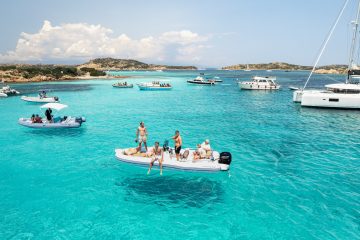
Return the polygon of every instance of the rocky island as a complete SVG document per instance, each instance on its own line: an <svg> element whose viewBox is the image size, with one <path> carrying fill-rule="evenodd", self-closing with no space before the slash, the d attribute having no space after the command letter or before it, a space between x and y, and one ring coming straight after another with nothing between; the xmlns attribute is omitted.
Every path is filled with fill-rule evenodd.
<svg viewBox="0 0 360 240"><path fill-rule="evenodd" d="M124 78L121 76L108 76L105 71L108 70L116 71L137 70L146 70L150 71L159 70L196 70L197 68L193 66L174 66L162 65L148 64L134 60L128 59L100 58L95 59L80 65L66 65L44 64L4 64L0 65L0 81L5 82L35 82L67 80L80 80L100 78Z"/></svg>
<svg viewBox="0 0 360 240"><path fill-rule="evenodd" d="M308 66L298 65L281 62L272 62L274 63L252 64L240 64L228 66L221 68L224 70L245 70L248 65L250 69L255 70L274 70L295 71L303 70L307 71L311 71L313 67L312 66ZM321 66L317 68L316 67L315 73L324 74L345 74L347 70L347 65L327 65L325 66Z"/></svg>

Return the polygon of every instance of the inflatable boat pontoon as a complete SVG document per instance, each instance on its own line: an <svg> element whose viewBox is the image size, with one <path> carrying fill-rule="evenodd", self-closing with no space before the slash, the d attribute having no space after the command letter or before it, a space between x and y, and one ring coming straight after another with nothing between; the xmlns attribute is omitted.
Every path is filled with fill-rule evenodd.
<svg viewBox="0 0 360 240"><path fill-rule="evenodd" d="M189 154L186 160L177 161L175 156L169 154L169 152L165 152L164 155L163 167L164 169L168 168L189 171L215 172L220 171L225 171L229 170L231 161L231 154L227 152L218 154L220 153L213 151L212 158L214 159L209 159L193 160L193 152L196 150L187 149L189 150ZM151 159L150 157L145 157L140 154L130 155L126 155L125 153L127 149L115 149L115 155L117 159L123 162L132 164L149 166ZM160 165L157 160L154 164L155 167ZM181 150L181 154L183 154L185 150ZM147 150L151 151L152 147Z"/></svg>
<svg viewBox="0 0 360 240"><path fill-rule="evenodd" d="M60 118L55 118L53 123L47 121L46 119L42 119L42 123L33 123L31 119L29 118L20 118L18 122L20 125L31 128L76 128L81 127L82 123L86 121L85 118L81 117L67 117L62 118L58 117Z"/></svg>

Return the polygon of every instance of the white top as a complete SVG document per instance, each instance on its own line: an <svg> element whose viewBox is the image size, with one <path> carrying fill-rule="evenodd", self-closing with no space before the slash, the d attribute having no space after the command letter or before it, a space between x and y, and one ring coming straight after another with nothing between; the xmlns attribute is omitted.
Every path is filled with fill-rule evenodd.
<svg viewBox="0 0 360 240"><path fill-rule="evenodd" d="M333 89L348 90L355 90L360 91L360 85L358 84L352 84L340 83L338 84L329 84L324 86L327 88Z"/></svg>
<svg viewBox="0 0 360 240"><path fill-rule="evenodd" d="M255 76L251 79L256 80L272 80L272 81L276 80L276 77L272 77L268 76L264 77L259 76Z"/></svg>
<svg viewBox="0 0 360 240"><path fill-rule="evenodd" d="M58 111L63 109L64 108L68 107L67 105L59 103L48 103L43 105L39 108L49 108L53 109L58 110Z"/></svg>
<svg viewBox="0 0 360 240"><path fill-rule="evenodd" d="M201 145L201 148L205 150L206 151L210 151L211 149L211 148L210 144L206 144L204 141Z"/></svg>

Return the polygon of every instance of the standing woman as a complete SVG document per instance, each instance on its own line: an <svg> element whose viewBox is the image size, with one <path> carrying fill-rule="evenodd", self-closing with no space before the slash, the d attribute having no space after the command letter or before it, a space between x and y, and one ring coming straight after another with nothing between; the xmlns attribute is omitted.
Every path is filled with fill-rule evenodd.
<svg viewBox="0 0 360 240"><path fill-rule="evenodd" d="M175 136L172 137L173 141L174 139L175 147L175 152L177 161L179 161L180 157L180 152L182 145L182 139L178 130L175 131Z"/></svg>

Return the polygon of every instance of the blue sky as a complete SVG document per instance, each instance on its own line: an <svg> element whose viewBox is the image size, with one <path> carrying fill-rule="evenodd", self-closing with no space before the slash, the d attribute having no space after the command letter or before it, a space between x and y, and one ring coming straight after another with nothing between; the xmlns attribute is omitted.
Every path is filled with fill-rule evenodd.
<svg viewBox="0 0 360 240"><path fill-rule="evenodd" d="M210 67L217 67L241 63L263 63L277 61L308 65L313 64L320 47L345 0L272 0L225 0L221 1L205 0L192 1L188 0L170 1L157 0L151 1L140 0L116 1L86 1L82 0L72 1L67 0L57 1L40 0L34 1L18 0L2 2L2 13L0 17L0 29L2 37L0 39L0 62L76 63L85 61L95 57L106 57L133 58L150 63L183 64ZM347 63L351 30L350 21L354 19L356 13L357 1L351 0L319 65Z"/></svg>

